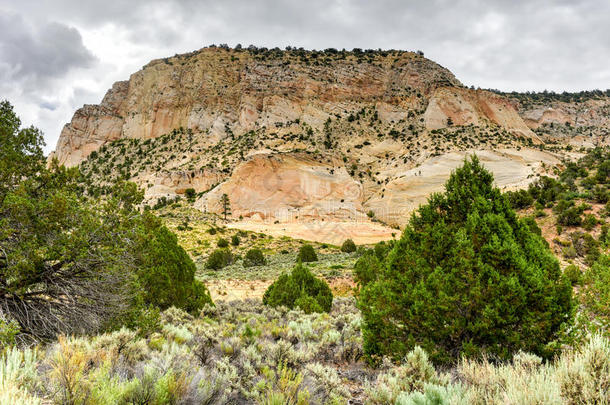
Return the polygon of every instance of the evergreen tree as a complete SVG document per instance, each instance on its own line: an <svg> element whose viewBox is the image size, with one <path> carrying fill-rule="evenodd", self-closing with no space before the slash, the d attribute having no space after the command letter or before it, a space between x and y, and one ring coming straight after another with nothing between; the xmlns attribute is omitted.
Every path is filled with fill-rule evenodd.
<svg viewBox="0 0 610 405"><path fill-rule="evenodd" d="M331 290L326 282L313 276L309 269L299 261L290 274L283 274L272 284L268 287L263 297L263 303L274 307L282 305L291 308L298 307L307 313L318 312L329 312L331 308L333 298Z"/></svg>
<svg viewBox="0 0 610 405"><path fill-rule="evenodd" d="M243 264L244 267L248 267L261 266L266 264L266 260L261 250L257 248L249 249L244 257Z"/></svg>
<svg viewBox="0 0 610 405"><path fill-rule="evenodd" d="M303 262L313 262L318 261L318 258L316 253L314 249L311 245L307 244L305 244L300 247L297 257L297 260Z"/></svg>
<svg viewBox="0 0 610 405"><path fill-rule="evenodd" d="M436 362L445 363L457 360L461 355L474 356L486 353L501 359L509 359L514 352L520 350L549 355L547 343L553 340L564 322L570 322L572 308L571 285L561 275L559 264L541 237L530 229L527 223L517 217L508 200L493 184L493 175L484 169L475 156L451 175L442 194L434 194L413 215L401 238L389 253L377 275L363 274L362 278L369 280L360 291L359 304L363 314L363 335L365 352L370 356L389 355L399 359L416 346L422 346Z"/></svg>
<svg viewBox="0 0 610 405"><path fill-rule="evenodd" d="M345 253L351 253L356 251L357 249L356 245L355 244L352 239L348 239L344 241L341 247L341 251Z"/></svg>
<svg viewBox="0 0 610 405"><path fill-rule="evenodd" d="M225 221L228 218L226 217L231 215L231 210L230 201L228 196L225 192L225 194L222 194L221 199L222 209L222 213L224 217Z"/></svg>

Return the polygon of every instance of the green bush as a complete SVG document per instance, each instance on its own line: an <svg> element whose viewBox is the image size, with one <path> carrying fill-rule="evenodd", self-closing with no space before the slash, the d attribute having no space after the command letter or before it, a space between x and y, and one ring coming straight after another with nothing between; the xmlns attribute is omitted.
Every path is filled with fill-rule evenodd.
<svg viewBox="0 0 610 405"><path fill-rule="evenodd" d="M0 310L0 353L4 347L13 345L15 342L15 338L19 332L19 326L17 322L13 320L7 320Z"/></svg>
<svg viewBox="0 0 610 405"><path fill-rule="evenodd" d="M584 210L584 205L576 206L574 202L561 199L553 209L554 212L557 216L557 223L561 225L568 226L578 226L582 224L582 214Z"/></svg>
<svg viewBox="0 0 610 405"><path fill-rule="evenodd" d="M217 242L217 246L220 248L225 248L229 246L229 244L227 240L223 238L219 238Z"/></svg>
<svg viewBox="0 0 610 405"><path fill-rule="evenodd" d="M582 273L580 269L577 265L573 264L569 265L565 268L563 273L566 278L570 281L571 285L578 285L582 279Z"/></svg>
<svg viewBox="0 0 610 405"><path fill-rule="evenodd" d="M254 248L247 251L245 256L243 262L244 267L248 267L261 266L266 264L266 260L261 250L256 248Z"/></svg>
<svg viewBox="0 0 610 405"><path fill-rule="evenodd" d="M214 250L208 258L205 267L209 269L218 270L227 266L233 263L234 259L233 255L229 249L223 248Z"/></svg>
<svg viewBox="0 0 610 405"><path fill-rule="evenodd" d="M357 249L356 245L353 241L352 239L348 239L344 241L341 247L341 251L345 253L351 253L356 251Z"/></svg>
<svg viewBox="0 0 610 405"><path fill-rule="evenodd" d="M451 175L445 186L445 193L432 195L413 215L401 238L389 253L379 271L376 280L365 285L359 293L359 306L363 315L363 329L364 350L369 357L388 355L399 360L417 345L422 346L436 363L451 363L463 356L478 356L486 353L500 359L510 359L513 353L523 350L549 356L548 343L556 338L564 322L569 322L573 304L570 284L562 275L558 262L540 236L531 230L526 222L518 218L507 199L493 184L493 176L473 157Z"/></svg>
<svg viewBox="0 0 610 405"><path fill-rule="evenodd" d="M231 244L234 246L239 246L240 242L240 239L238 235L236 234L231 237Z"/></svg>
<svg viewBox="0 0 610 405"><path fill-rule="evenodd" d="M205 285L194 278L196 267L192 260L178 243L177 237L156 218L149 214L145 213L143 230L141 238L142 263L137 273L139 286L138 290L142 295L144 305L154 305L162 310L174 306L190 312L198 311L206 304L213 304Z"/></svg>
<svg viewBox="0 0 610 405"><path fill-rule="evenodd" d="M317 278L310 272L308 268L301 263L297 263L290 275L284 273L272 284L268 288L265 292L263 298L263 304L274 307L282 305L291 308L298 307L307 313L314 312L329 312L331 308L333 298L332 293L327 283L323 280Z"/></svg>
<svg viewBox="0 0 610 405"><path fill-rule="evenodd" d="M195 189L191 188L187 188L185 191L185 195L186 197L189 202L193 202L194 201L196 197L196 193Z"/></svg>
<svg viewBox="0 0 610 405"><path fill-rule="evenodd" d="M317 254L312 246L308 244L305 244L300 247L297 257L297 260L303 262L303 263L308 262L314 262L318 260Z"/></svg>
<svg viewBox="0 0 610 405"><path fill-rule="evenodd" d="M586 214L583 221L583 228L588 231L589 231L593 230L598 223L598 221L594 214Z"/></svg>
<svg viewBox="0 0 610 405"><path fill-rule="evenodd" d="M582 284L579 294L585 308L593 329L597 329L608 336L610 328L610 256L603 255L586 271L583 277Z"/></svg>
<svg viewBox="0 0 610 405"><path fill-rule="evenodd" d="M373 249L369 249L363 253L363 254L356 262L354 266L354 278L360 287L364 286L376 280L378 272L379 272L382 265L382 261L378 257Z"/></svg>
<svg viewBox="0 0 610 405"><path fill-rule="evenodd" d="M515 209L523 209L529 207L534 203L534 199L530 193L526 190L519 190L517 191L509 191L505 193L511 205Z"/></svg>

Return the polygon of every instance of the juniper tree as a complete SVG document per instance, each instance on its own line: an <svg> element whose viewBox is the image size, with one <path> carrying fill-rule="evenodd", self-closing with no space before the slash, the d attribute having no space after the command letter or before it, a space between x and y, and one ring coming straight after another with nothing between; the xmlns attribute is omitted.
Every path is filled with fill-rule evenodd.
<svg viewBox="0 0 610 405"><path fill-rule="evenodd" d="M500 359L508 359L515 351L522 350L546 356L550 355L548 343L554 339L563 324L571 321L572 293L569 281L562 277L559 264L540 235L514 213L508 200L493 183L493 175L486 171L475 156L450 175L443 194L434 194L413 215L400 240L396 242L377 272L363 272L360 282L364 284L359 294L359 306L362 310L364 349L369 357L387 355L400 359L417 345L423 347L437 363L448 363L458 360L460 356L476 356L486 353Z"/></svg>
<svg viewBox="0 0 610 405"><path fill-rule="evenodd" d="M228 215L231 215L231 210L230 201L228 196L225 192L221 197L222 211L224 218L226 221Z"/></svg>

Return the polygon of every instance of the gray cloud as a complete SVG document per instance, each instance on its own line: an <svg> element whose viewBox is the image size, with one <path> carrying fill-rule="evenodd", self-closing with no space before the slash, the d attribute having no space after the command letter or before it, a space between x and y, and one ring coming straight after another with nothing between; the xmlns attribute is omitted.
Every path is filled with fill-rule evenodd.
<svg viewBox="0 0 610 405"><path fill-rule="evenodd" d="M610 12L610 3L606 0L435 0L423 1L381 0L373 2L368 0L261 0L257 1L233 0L214 1L208 0L90 0L84 3L74 0L57 0L53 1L23 0L2 6L0 1L0 36L0 81L25 86L35 83L39 91L17 96L17 104L31 106L22 109L34 119L50 120L46 131L51 145L79 102L98 102L114 80L125 79L151 59L194 50L212 43L251 44L270 47L301 46L308 48L389 48L413 50L421 49L430 58L453 71L464 84L506 90L578 90L610 87L610 27L606 20ZM63 90L64 97L58 100L57 89ZM3 92L10 96L18 92Z"/></svg>
<svg viewBox="0 0 610 405"><path fill-rule="evenodd" d="M95 60L91 52L84 47L80 34L76 29L57 22L48 22L40 26L31 24L18 14L0 13L0 25L2 31L0 37L0 66L4 85L19 83L33 89L46 85L49 80L59 79L73 68L82 68L90 66Z"/></svg>

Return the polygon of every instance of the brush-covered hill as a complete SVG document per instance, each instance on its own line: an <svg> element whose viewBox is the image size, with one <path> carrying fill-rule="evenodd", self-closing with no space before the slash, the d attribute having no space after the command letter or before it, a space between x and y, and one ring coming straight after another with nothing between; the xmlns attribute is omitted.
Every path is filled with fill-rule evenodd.
<svg viewBox="0 0 610 405"><path fill-rule="evenodd" d="M451 72L418 53L392 50L314 51L287 49L209 47L187 54L152 61L125 81L115 83L99 105L87 105L77 111L62 132L54 156L66 166L80 165L91 193L101 193L117 178L127 178L142 186L151 205L162 198L172 199L193 188L197 197L193 204L202 211L221 212L221 195L230 196L232 218L250 222L266 221L272 229L266 231L283 233L289 224L322 221L346 224L369 223L371 217L393 227L403 225L411 212L432 192L440 190L449 173L467 154L475 152L494 173L500 187L521 188L559 164L567 145L578 146L603 142L608 131L608 96L582 102L533 103L522 97L463 87ZM339 240L365 230L379 233L379 239L388 238L392 230L370 229L354 231L342 225ZM573 113L587 103L595 104L595 111L576 121ZM571 128L556 135L555 115L561 128ZM577 128L585 125L595 129L585 133Z"/></svg>

